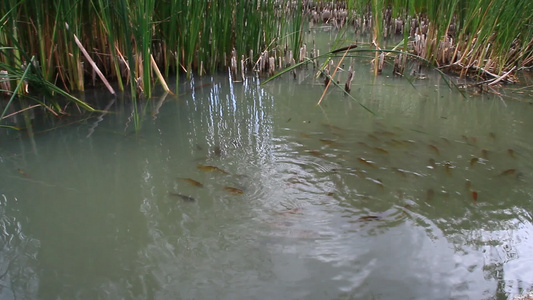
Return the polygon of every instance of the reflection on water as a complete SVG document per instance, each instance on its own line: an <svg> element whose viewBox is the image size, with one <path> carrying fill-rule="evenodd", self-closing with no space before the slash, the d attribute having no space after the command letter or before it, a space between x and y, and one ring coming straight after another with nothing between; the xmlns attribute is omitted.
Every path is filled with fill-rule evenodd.
<svg viewBox="0 0 533 300"><path fill-rule="evenodd" d="M416 89L405 81L384 76L374 79L362 65L351 93L379 115L375 117L337 91L330 91L321 106L315 105L323 90L320 80L314 80L312 72L304 72L261 86L255 77L243 83L231 83L224 77L203 78L180 88L179 96L163 96L139 107L143 117L141 131L133 133L130 101L112 100L102 93L94 97L112 112L49 132L37 128L34 139L11 134L0 136L1 190L0 215L2 252L0 256L1 299L447 299L503 299L533 287L531 228L531 180L533 176L530 108L521 103L506 103L490 97L462 98L458 92L447 89L437 77L415 82Z"/></svg>

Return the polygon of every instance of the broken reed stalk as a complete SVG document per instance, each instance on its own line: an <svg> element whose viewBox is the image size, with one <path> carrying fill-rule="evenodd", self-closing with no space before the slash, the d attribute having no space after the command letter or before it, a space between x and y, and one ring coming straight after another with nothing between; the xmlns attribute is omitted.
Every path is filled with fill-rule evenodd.
<svg viewBox="0 0 533 300"><path fill-rule="evenodd" d="M17 111L4 116L1 118L0 119L2 120L13 116L27 110L42 106L42 104L38 104L34 105L21 109Z"/></svg>
<svg viewBox="0 0 533 300"><path fill-rule="evenodd" d="M114 90L109 83L94 61L92 59L77 37L74 33L73 35L75 42L78 46L85 57L89 62L93 68L93 69L103 82L107 88L113 96L117 96ZM66 29L69 30L69 26L68 23L65 23Z"/></svg>
<svg viewBox="0 0 533 300"><path fill-rule="evenodd" d="M168 93L174 95L169 88L166 82L157 65L154 59L152 54L150 54L151 64L151 65L157 76L164 90Z"/></svg>
<svg viewBox="0 0 533 300"><path fill-rule="evenodd" d="M334 80L334 77L342 62L351 48L347 48L345 51L345 52L337 65L331 76L330 80L327 84L323 92L323 93L318 102L317 105L321 105L320 104L324 97L330 85L332 80ZM328 76L330 75L325 75Z"/></svg>

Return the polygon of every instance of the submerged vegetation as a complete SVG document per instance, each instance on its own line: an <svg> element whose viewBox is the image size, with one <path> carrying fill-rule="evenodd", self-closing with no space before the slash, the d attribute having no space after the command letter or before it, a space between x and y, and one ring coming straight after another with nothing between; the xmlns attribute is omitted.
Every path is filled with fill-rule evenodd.
<svg viewBox="0 0 533 300"><path fill-rule="evenodd" d="M394 66L393 73L403 75L407 59L417 58L442 71L490 81L486 83L515 82L514 72L533 67L533 1L523 0L510 2L493 0L452 0L448 1L370 0L323 1L254 0L250 1L224 0L111 1L97 0L67 1L8 0L0 2L0 89L11 98L2 108L2 119L9 115L9 108L14 99L33 91L48 95L60 93L78 105L87 109L93 109L70 94L75 91L83 91L88 84L104 83L112 95L116 93L108 81L115 82L120 90L129 89L135 102L139 95L150 98L154 84L159 83L169 93L166 81L172 74L192 78L193 73L200 75L228 70L234 81L244 80L246 72L255 71L272 75L277 70L321 56L316 49L306 46L307 27L322 24L370 36L372 41L369 49L352 48L329 53L326 57L354 55L359 51L372 51L374 55L374 73L379 75L388 59ZM62 113L64 108L49 97L42 99L31 98L40 106L56 114ZM385 49L383 40L392 36L398 36L402 41L392 49ZM351 76L344 89L349 93L351 82ZM322 69L330 65L323 63Z"/></svg>

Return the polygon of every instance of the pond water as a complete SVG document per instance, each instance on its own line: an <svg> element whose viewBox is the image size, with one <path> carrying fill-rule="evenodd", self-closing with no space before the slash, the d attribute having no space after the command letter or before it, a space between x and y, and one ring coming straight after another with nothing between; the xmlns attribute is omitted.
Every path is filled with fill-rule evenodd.
<svg viewBox="0 0 533 300"><path fill-rule="evenodd" d="M427 73L427 79L412 82L384 75L374 78L367 63L357 64L352 95L377 115L368 112L337 89L330 89L320 106L316 105L324 89L322 79L315 79L311 70L284 76L261 87L257 78L248 77L245 82L231 82L227 76L198 78L180 84L178 95L159 96L137 107L141 117L139 131L135 133L131 102L125 94L114 101L105 91L86 92L85 98L111 111L72 124L58 120L52 132L36 125L34 137L12 132L0 135L0 299L507 299L533 287L532 197L533 193L533 109L530 105L487 95L462 97L458 91L448 88L438 75Z"/></svg>

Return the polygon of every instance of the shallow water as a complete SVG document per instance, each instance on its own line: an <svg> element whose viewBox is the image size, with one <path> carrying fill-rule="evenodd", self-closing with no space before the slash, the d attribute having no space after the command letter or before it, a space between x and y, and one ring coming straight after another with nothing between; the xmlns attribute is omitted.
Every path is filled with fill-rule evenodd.
<svg viewBox="0 0 533 300"><path fill-rule="evenodd" d="M155 97L150 103L138 105L141 116L139 132L135 133L131 102L124 96L114 101L103 91L88 92L85 97L109 107L112 112L91 118L50 131L37 127L34 139L13 132L0 135L0 244L0 299L506 299L533 287L532 197L533 159L533 123L531 106L490 96L462 96L433 74L412 84L402 79L385 76L373 77L367 64L359 64L351 95L375 113L376 117L335 89L330 90L320 106L315 105L324 89L321 79L315 80L311 71L285 76L263 86L252 76L243 83L230 82L226 76L201 78L180 85L178 96Z"/></svg>

